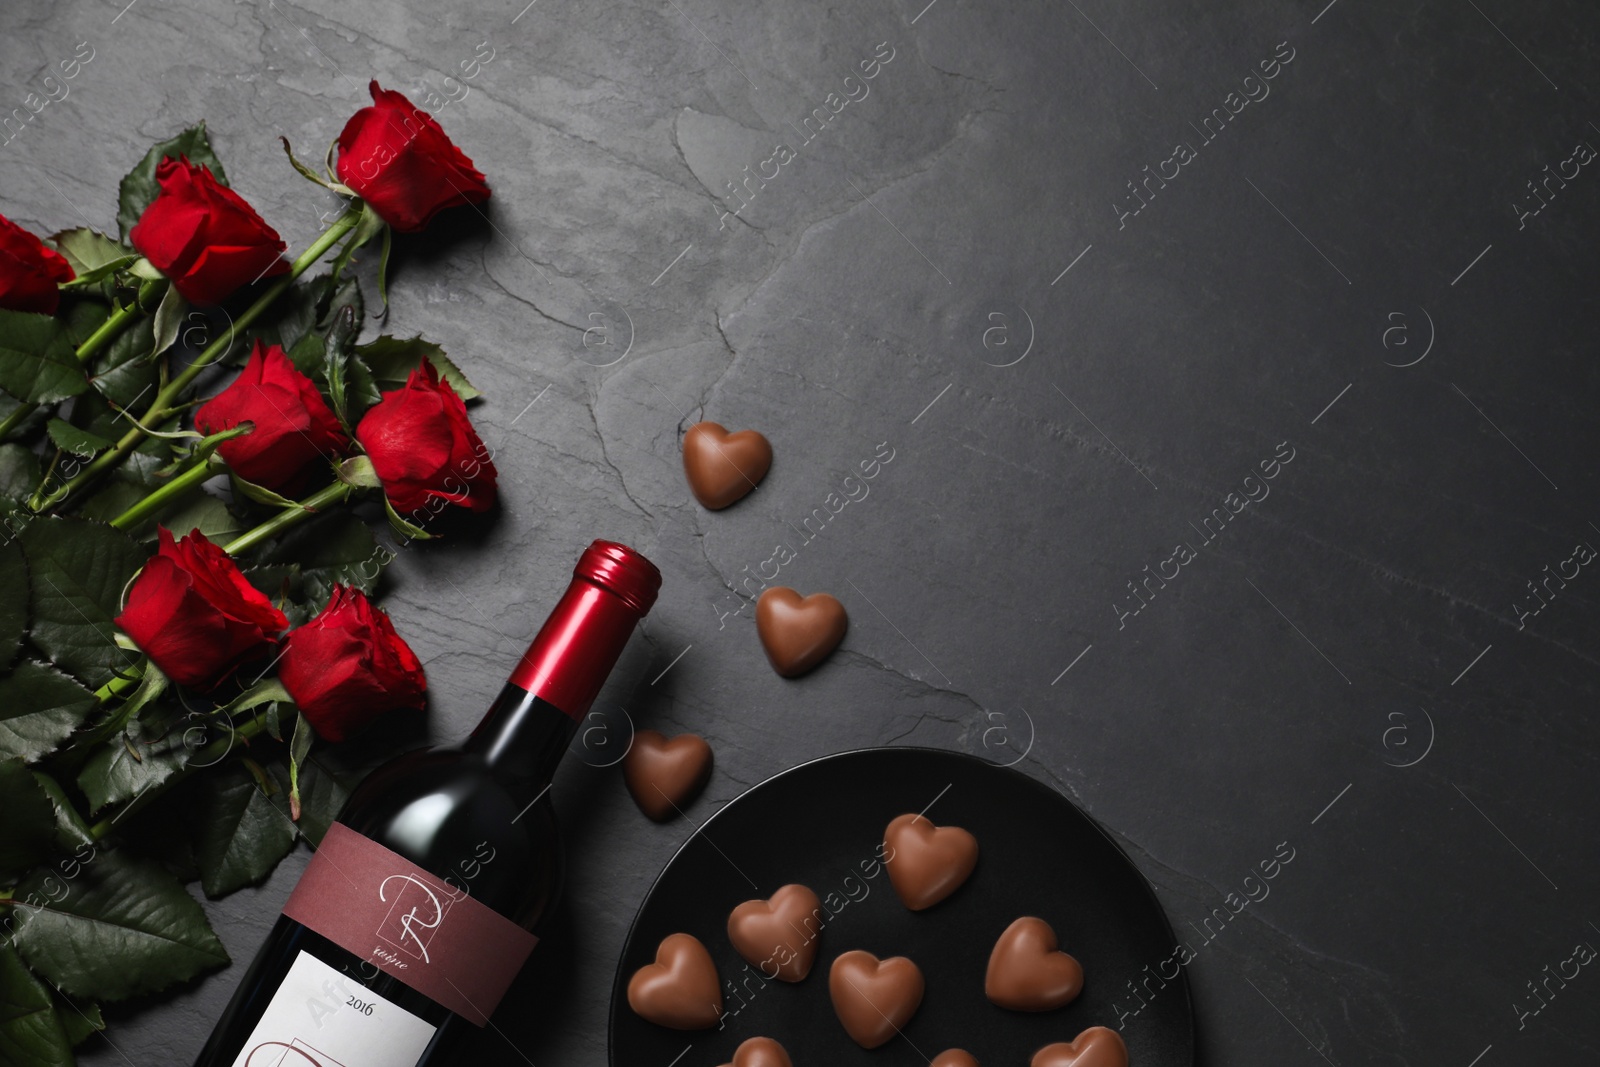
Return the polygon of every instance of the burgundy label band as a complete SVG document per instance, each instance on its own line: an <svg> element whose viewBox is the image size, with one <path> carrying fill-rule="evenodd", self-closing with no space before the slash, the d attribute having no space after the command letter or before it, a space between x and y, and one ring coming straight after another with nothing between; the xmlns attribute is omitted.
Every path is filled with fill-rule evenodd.
<svg viewBox="0 0 1600 1067"><path fill-rule="evenodd" d="M480 1027L484 1026L537 942L536 937L499 913L380 844L335 821L330 827L282 912Z"/></svg>

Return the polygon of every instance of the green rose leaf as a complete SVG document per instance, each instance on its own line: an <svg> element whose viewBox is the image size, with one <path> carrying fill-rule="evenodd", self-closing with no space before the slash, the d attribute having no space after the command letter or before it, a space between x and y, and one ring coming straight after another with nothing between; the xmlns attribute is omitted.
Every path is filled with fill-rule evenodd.
<svg viewBox="0 0 1600 1067"><path fill-rule="evenodd" d="M76 1003L56 993L54 999L57 1013L69 1042L74 1048L80 1045L91 1035L105 1029L105 1023L98 1005L91 1001Z"/></svg>
<svg viewBox="0 0 1600 1067"><path fill-rule="evenodd" d="M180 539L193 531L198 530L216 544L225 544L250 528L248 524L233 514L223 500L205 493L200 493L163 517L160 523L171 531L175 539ZM154 537L153 525L149 536Z"/></svg>
<svg viewBox="0 0 1600 1067"><path fill-rule="evenodd" d="M47 431L51 440L58 448L83 458L88 458L101 451L112 446L115 442L107 438L75 426L60 418L51 418L47 424Z"/></svg>
<svg viewBox="0 0 1600 1067"><path fill-rule="evenodd" d="M348 433L351 427L346 399L348 368L352 365L350 350L360 327L353 307L345 305L339 308L328 328L324 342L323 378L332 409Z"/></svg>
<svg viewBox="0 0 1600 1067"><path fill-rule="evenodd" d="M139 416L153 398L158 384L159 369L154 360L148 359L154 347L153 316L146 314L120 332L99 358L95 360L91 383L104 398L120 408L136 405L135 416ZM124 421L119 424L123 432L131 428L131 423Z"/></svg>
<svg viewBox="0 0 1600 1067"><path fill-rule="evenodd" d="M285 793L274 785L275 795L269 798L243 762L235 761L204 778L199 791L201 810L205 813L196 843L196 857L205 894L213 899L264 880L296 843L297 831L286 810Z"/></svg>
<svg viewBox="0 0 1600 1067"><path fill-rule="evenodd" d="M0 531L6 539L0 543L0 668L13 661L27 632L29 593L29 578L25 556L19 542L3 526ZM0 704L0 716L5 715L6 709Z"/></svg>
<svg viewBox="0 0 1600 1067"><path fill-rule="evenodd" d="M185 316L188 310L188 305L175 286L170 286L152 318L154 343L152 351L152 355L159 355L164 352L176 342Z"/></svg>
<svg viewBox="0 0 1600 1067"><path fill-rule="evenodd" d="M93 295L68 291L64 293L56 314L57 318L64 320L69 337L75 345L80 345L107 321L112 310L109 296L103 298L98 294Z"/></svg>
<svg viewBox="0 0 1600 1067"><path fill-rule="evenodd" d="M177 880L155 863L116 852L101 852L63 887L60 877L36 872L17 886L15 949L32 969L71 996L103 1000L117 1000L162 989L230 961L201 908ZM22 903L31 894L44 903L31 907Z"/></svg>
<svg viewBox="0 0 1600 1067"><path fill-rule="evenodd" d="M319 304L332 292L331 279L325 274L312 279L298 282L285 291L274 304L270 320L255 327L254 336L269 346L276 344L289 353L298 342L314 333L317 322ZM253 346L241 346L230 353L230 362L241 364L247 359ZM320 341L316 344L315 355L319 361L322 353Z"/></svg>
<svg viewBox="0 0 1600 1067"><path fill-rule="evenodd" d="M17 444L2 444L0 448L0 500L20 501L30 496L41 480L42 474L38 459L27 447Z"/></svg>
<svg viewBox="0 0 1600 1067"><path fill-rule="evenodd" d="M13 948L0 946L0 1062L35 1067L73 1067L72 1042L58 1015L49 989L31 974Z"/></svg>
<svg viewBox="0 0 1600 1067"><path fill-rule="evenodd" d="M91 391L75 399L70 415L70 424L82 432L113 441L121 437L133 428L133 422L97 391ZM88 463L89 456L79 456L67 451L54 477L62 481L68 480ZM156 440L166 444L168 439L152 438L145 441ZM143 411L135 410L132 415L137 418ZM174 427L153 427L160 430Z"/></svg>
<svg viewBox="0 0 1600 1067"><path fill-rule="evenodd" d="M94 694L67 675L32 660L24 659L0 679L0 758L19 758L32 763L51 752L77 728L97 704Z"/></svg>
<svg viewBox="0 0 1600 1067"><path fill-rule="evenodd" d="M94 495L85 502L79 514L83 518L109 523L147 496L148 490L114 475L102 481Z"/></svg>
<svg viewBox="0 0 1600 1067"><path fill-rule="evenodd" d="M353 274L336 282L330 274L323 274L291 286L273 306L272 321L255 327L254 336L267 345L278 344L302 372L321 382L327 333L340 309L350 306L354 323L362 323L364 316L364 302L358 281ZM242 363L249 354L251 345L242 345L230 355L230 362Z"/></svg>
<svg viewBox="0 0 1600 1067"><path fill-rule="evenodd" d="M77 783L89 800L91 814L109 805L131 799L166 780L187 764L192 749L184 743L182 730L167 730L136 720L125 733L114 736L92 754L78 775Z"/></svg>
<svg viewBox="0 0 1600 1067"><path fill-rule="evenodd" d="M50 800L21 759L0 760L0 812L4 812L6 831L0 838L0 879L8 879L49 858L54 849L56 838L55 812Z"/></svg>
<svg viewBox="0 0 1600 1067"><path fill-rule="evenodd" d="M219 184L226 186L228 182L221 163L213 152L203 121L170 139L154 145L138 165L123 178L119 188L119 204L118 221L122 240L127 241L134 225L159 192L155 170L164 157L178 158L186 156L192 164L208 166Z"/></svg>
<svg viewBox="0 0 1600 1067"><path fill-rule="evenodd" d="M88 856L93 857L95 839L84 821L77 813L62 787L52 778L38 771L34 771L34 777L51 803L55 812L56 843L59 850L72 853L77 858L84 859L86 849Z"/></svg>
<svg viewBox="0 0 1600 1067"><path fill-rule="evenodd" d="M369 525L347 510L329 512L287 533L259 557L264 565L297 565L300 582L290 586L291 596L319 607L327 603L335 584L343 584L370 594L376 586L383 566L393 555L380 547Z"/></svg>
<svg viewBox="0 0 1600 1067"><path fill-rule="evenodd" d="M0 310L0 388L16 399L28 403L51 403L77 395L87 388L87 377L75 354L75 346L64 320L44 315L10 310Z"/></svg>
<svg viewBox="0 0 1600 1067"><path fill-rule="evenodd" d="M90 272L122 259L130 255L130 249L104 234L86 227L80 227L59 232L50 238L58 250L68 261L77 276L81 277Z"/></svg>
<svg viewBox="0 0 1600 1067"><path fill-rule="evenodd" d="M381 399L382 392L369 368L357 354L352 353L345 369L346 387L344 422L350 427L358 426L364 413Z"/></svg>
<svg viewBox="0 0 1600 1067"><path fill-rule="evenodd" d="M356 354L371 372L375 386L382 392L392 391L404 385L411 372L416 370L424 358L431 363L441 378L449 383L464 402L482 395L438 345L418 337L405 339L382 335L371 342L357 347ZM369 399L372 404L378 400L375 396Z"/></svg>
<svg viewBox="0 0 1600 1067"><path fill-rule="evenodd" d="M323 368L326 385L326 397L333 412L346 433L351 433L351 426L346 399L346 376L350 361L348 351L331 343L331 337Z"/></svg>
<svg viewBox="0 0 1600 1067"><path fill-rule="evenodd" d="M169 467L175 455L171 440L151 437L138 447L97 486L95 492L84 503L79 513L80 518L109 523L153 491L168 483L171 475L160 473ZM84 397L76 401L75 407L84 408L88 399L103 407L105 402L99 397ZM97 420L110 425L109 420ZM128 424L124 421L120 425L125 428Z"/></svg>
<svg viewBox="0 0 1600 1067"><path fill-rule="evenodd" d="M169 438L153 437L140 445L100 483L78 511L78 518L89 518L95 522L108 523L171 480L170 468L176 453ZM94 418L94 426L121 437L119 431L128 429L127 419L118 419L106 410ZM92 396L78 398L74 408L106 407L106 399ZM177 428L168 422L170 429Z"/></svg>
<svg viewBox="0 0 1600 1067"><path fill-rule="evenodd" d="M60 253L67 259L75 274L74 285L87 285L128 265L138 257L132 250L107 236L88 228L77 228L56 233L51 239Z"/></svg>
<svg viewBox="0 0 1600 1067"><path fill-rule="evenodd" d="M123 590L138 569L144 564L149 553L130 536L101 523L56 517L41 517L26 525L20 539L27 557L31 576L32 641L55 663L95 687L110 681L114 667L131 665L135 656L115 646L113 618L119 613Z"/></svg>

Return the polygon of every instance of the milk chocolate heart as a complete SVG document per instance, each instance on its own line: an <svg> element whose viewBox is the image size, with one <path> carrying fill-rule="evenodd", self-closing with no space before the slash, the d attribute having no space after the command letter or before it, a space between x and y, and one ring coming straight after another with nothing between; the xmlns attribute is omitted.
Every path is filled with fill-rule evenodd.
<svg viewBox="0 0 1600 1067"><path fill-rule="evenodd" d="M751 492L769 471L773 456L771 444L761 433L751 429L730 433L719 423L704 421L689 428L683 440L682 451L685 473L693 495L706 509L717 510L726 508Z"/></svg>
<svg viewBox="0 0 1600 1067"><path fill-rule="evenodd" d="M853 950L840 955L832 964L829 977L829 992L837 1016L849 1036L864 1049L876 1048L888 1042L905 1026L919 1006L925 989L924 979L918 967L906 957L893 957L882 960L863 950Z"/></svg>
<svg viewBox="0 0 1600 1067"><path fill-rule="evenodd" d="M963 884L973 871L978 857L978 842L969 832L958 827L938 827L924 816L908 814L897 817L888 824L884 838L887 851L886 864L892 885L905 906L914 911L924 910L946 898Z"/></svg>
<svg viewBox="0 0 1600 1067"><path fill-rule="evenodd" d="M778 674L787 678L798 677L818 665L843 639L848 623L845 607L834 597L823 592L802 598L795 590L785 587L769 587L758 598L756 613L757 632L770 663Z"/></svg>
<svg viewBox="0 0 1600 1067"><path fill-rule="evenodd" d="M753 1037L741 1043L736 1050L731 1064L726 1064L722 1067L792 1067L792 1062L785 1049L775 1040L765 1037Z"/></svg>
<svg viewBox="0 0 1600 1067"><path fill-rule="evenodd" d="M687 933L674 933L664 938L658 947L654 963L643 966L630 979L627 994L630 1007L643 1018L662 1026L679 1030L707 1029L718 1024L722 1013L722 1001L719 977L709 952L697 938Z"/></svg>
<svg viewBox="0 0 1600 1067"><path fill-rule="evenodd" d="M669 740L661 732L649 729L638 731L623 762L623 774L626 785L638 807L651 819L660 822L672 818L704 787L712 771L713 753L708 743L695 734L681 734Z"/></svg>
<svg viewBox="0 0 1600 1067"><path fill-rule="evenodd" d="M999 937L989 959L985 983L986 996L996 1005L1018 1011L1049 1011L1066 1005L1078 996L1083 987L1083 971L1077 959L1059 950L1056 934L1047 922L1035 917L1023 917L1014 921Z"/></svg>
<svg viewBox="0 0 1600 1067"><path fill-rule="evenodd" d="M1073 1042L1050 1044L1038 1050L1030 1061L1031 1067L1128 1067L1129 1059L1125 1044L1117 1032L1106 1027L1096 1026L1083 1031Z"/></svg>
<svg viewBox="0 0 1600 1067"><path fill-rule="evenodd" d="M807 976L815 961L824 914L820 898L805 885L789 884L780 888L767 900L749 900L737 906L729 916L727 927L729 939L738 953L765 976L788 982L799 982Z"/></svg>
<svg viewBox="0 0 1600 1067"><path fill-rule="evenodd" d="M952 1049L941 1053L933 1058L929 1063L929 1067L980 1067L979 1061L968 1052L962 1049Z"/></svg>

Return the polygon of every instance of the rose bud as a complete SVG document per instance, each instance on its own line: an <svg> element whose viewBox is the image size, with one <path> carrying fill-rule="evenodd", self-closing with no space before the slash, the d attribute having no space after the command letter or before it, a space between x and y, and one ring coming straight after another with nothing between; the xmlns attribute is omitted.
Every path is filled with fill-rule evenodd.
<svg viewBox="0 0 1600 1067"><path fill-rule="evenodd" d="M381 400L368 411L356 428L356 436L368 455L392 507L400 515L416 523L449 503L477 512L488 510L496 498L497 470L468 417L465 405L448 382L441 380L432 364L425 360L410 375L404 387L384 394Z"/></svg>
<svg viewBox="0 0 1600 1067"><path fill-rule="evenodd" d="M160 527L158 554L150 558L128 592L127 606L114 621L167 676L185 686L209 689L242 663L272 649L277 635L289 625L283 613L246 580L231 558L197 530L175 543L171 531Z"/></svg>
<svg viewBox="0 0 1600 1067"><path fill-rule="evenodd" d="M430 115L417 108L401 93L380 88L375 79L369 85L374 104L356 111L339 135L337 170L340 180L374 208L378 215L398 232L421 231L438 211L455 205L480 203L491 195L485 179Z"/></svg>
<svg viewBox="0 0 1600 1067"><path fill-rule="evenodd" d="M59 304L59 285L73 280L76 274L66 259L33 234L0 215L0 308L53 315Z"/></svg>
<svg viewBox="0 0 1600 1067"><path fill-rule="evenodd" d="M197 409L193 421L198 431L209 436L248 421L254 424L252 432L222 442L217 452L240 477L271 490L293 496L305 487L311 473L309 466L321 457L339 454L349 446L350 440L312 380L298 370L278 345L267 346L257 339L247 364L235 382Z"/></svg>
<svg viewBox="0 0 1600 1067"><path fill-rule="evenodd" d="M217 182L208 168L168 157L159 162L155 173L161 191L128 234L135 249L171 280L181 296L194 305L215 305L239 288L262 277L286 272L290 265L281 257L287 245L241 196Z"/></svg>
<svg viewBox="0 0 1600 1067"><path fill-rule="evenodd" d="M427 684L420 661L396 632L386 612L376 609L362 592L336 585L328 604L320 614L288 635L285 650L278 666L279 678L318 736L333 743L346 739L389 710L423 707Z"/></svg>

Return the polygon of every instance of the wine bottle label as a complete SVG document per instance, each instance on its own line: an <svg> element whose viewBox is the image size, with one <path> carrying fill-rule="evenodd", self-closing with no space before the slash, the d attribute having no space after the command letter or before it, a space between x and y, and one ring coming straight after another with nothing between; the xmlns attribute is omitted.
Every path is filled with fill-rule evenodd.
<svg viewBox="0 0 1600 1067"><path fill-rule="evenodd" d="M414 1067L435 1034L436 1027L368 989L301 950L232 1067Z"/></svg>
<svg viewBox="0 0 1600 1067"><path fill-rule="evenodd" d="M538 938L493 909L376 842L335 821L330 827L282 912L482 1028L536 944Z"/></svg>

